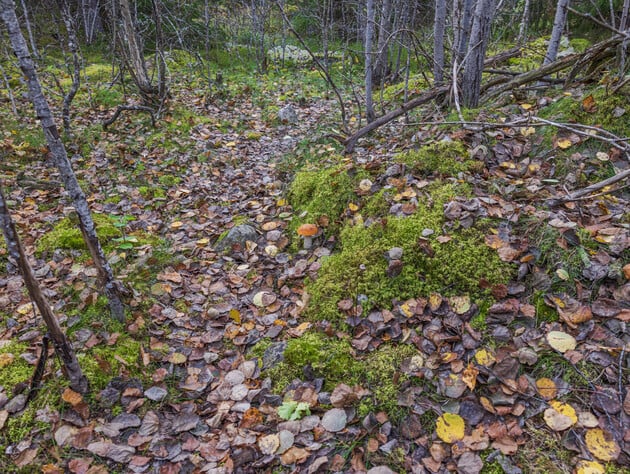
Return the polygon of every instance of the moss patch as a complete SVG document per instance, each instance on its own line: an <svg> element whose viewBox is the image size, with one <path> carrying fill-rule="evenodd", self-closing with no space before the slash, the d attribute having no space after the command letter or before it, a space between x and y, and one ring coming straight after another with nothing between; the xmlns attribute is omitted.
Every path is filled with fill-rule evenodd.
<svg viewBox="0 0 630 474"><path fill-rule="evenodd" d="M60 248L64 249L87 250L75 216L70 217L66 217L57 222L54 227L40 238L37 244L37 252L50 252ZM123 236L121 232L114 224L114 221L108 215L93 213L92 215L96 228L97 235L102 243L107 242L114 238Z"/></svg>
<svg viewBox="0 0 630 474"><path fill-rule="evenodd" d="M454 196L465 194L465 189L450 184L432 186L431 196L434 204L431 208L421 204L415 214L408 217L395 217L367 226L346 225L341 233L342 250L324 260L317 279L307 282L306 288L311 297L305 315L312 320L327 320L339 325L346 319L337 309L337 302L349 296L365 295L364 311L374 307L390 308L393 299L403 300L436 291L445 295L466 294L479 298L488 296L479 287L480 279L484 278L492 284L507 282L512 274L511 267L499 259L496 253L484 245L482 230L474 228L447 232L452 240L441 244L435 239L441 235L444 222L442 206ZM403 247L403 269L398 276L391 278L386 275L388 263L383 254L392 247ZM429 256L418 243L423 229L432 229L434 233L429 240L434 256Z"/></svg>
<svg viewBox="0 0 630 474"><path fill-rule="evenodd" d="M296 174L289 191L289 199L296 212L290 227L293 231L303 223L315 223L325 215L330 221L330 230L338 228L340 217L350 201L357 198L354 189L357 176L351 176L345 166L340 165L320 170L309 170L301 171Z"/></svg>
<svg viewBox="0 0 630 474"><path fill-rule="evenodd" d="M397 156L396 160L407 165L413 172L425 175L434 174L438 174L442 176L455 176L459 173L471 171L481 171L484 166L483 162L470 159L470 155L465 146L460 141L441 141L433 144L424 146L417 150L407 152Z"/></svg>

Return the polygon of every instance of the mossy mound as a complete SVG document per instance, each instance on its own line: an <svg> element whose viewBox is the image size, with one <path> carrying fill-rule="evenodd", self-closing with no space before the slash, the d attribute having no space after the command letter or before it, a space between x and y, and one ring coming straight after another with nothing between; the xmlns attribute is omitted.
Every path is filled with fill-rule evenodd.
<svg viewBox="0 0 630 474"><path fill-rule="evenodd" d="M460 173L464 172L475 171L479 172L483 169L484 163L480 161L472 160L468 151L464 145L458 141L441 141L433 144L424 146L418 149L401 154L396 157L396 161L403 163L409 167L415 173L419 173L424 175L437 174L443 176L456 176Z"/></svg>
<svg viewBox="0 0 630 474"><path fill-rule="evenodd" d="M477 298L483 298L487 295L479 286L480 280L484 279L492 284L507 282L512 274L510 266L500 260L496 253L485 245L483 230L478 228L447 230L451 240L440 244L436 238L443 234L444 220L442 206L456 196L465 194L465 187L438 183L430 188L433 206L419 205L416 213L408 217L389 217L386 222L378 222L368 226L346 225L341 232L341 250L324 260L317 279L307 282L306 289L311 296L305 314L311 320L328 320L335 324L341 324L345 318L338 310L337 302L351 295L362 295L364 311L377 307L386 308L391 306L394 299L402 300L436 292L446 295L467 294ZM403 268L398 276L388 277L386 273L389 264L383 254L392 247L401 247L403 251ZM424 228L434 230L428 241L432 251L427 253L427 246L417 244Z"/></svg>
<svg viewBox="0 0 630 474"><path fill-rule="evenodd" d="M284 361L273 368L266 371L266 375L270 377L274 384L274 391L281 394L294 379L304 379L304 368L309 366L315 377L324 377L324 390L331 391L341 382L351 386L358 384L372 393L360 401L358 409L361 416L365 416L370 412L385 411L392 416L398 414L400 409L396 401L400 385L407 380L407 376L395 377L400 370L403 360L417 354L418 350L414 346L405 344L395 345L391 344L383 345L376 350L363 356L357 356L348 339L331 338L319 332L307 332L302 337L289 340L284 353ZM269 341L262 341L252 349L252 354L261 354Z"/></svg>
<svg viewBox="0 0 630 474"><path fill-rule="evenodd" d="M350 202L358 198L354 191L355 185L366 173L356 171L353 177L345 165L339 165L319 170L308 169L297 173L290 187L288 195L291 204L296 212L290 227L294 231L303 223L316 223L325 217L329 222L329 231L333 231L339 227L340 217Z"/></svg>
<svg viewBox="0 0 630 474"><path fill-rule="evenodd" d="M64 249L87 250L75 216L71 217L66 217L57 222L52 229L41 237L37 244L37 252L51 252L59 248ZM114 224L113 219L106 215L94 213L92 215L96 228L97 235L102 243L107 242L114 238L121 237L122 233Z"/></svg>

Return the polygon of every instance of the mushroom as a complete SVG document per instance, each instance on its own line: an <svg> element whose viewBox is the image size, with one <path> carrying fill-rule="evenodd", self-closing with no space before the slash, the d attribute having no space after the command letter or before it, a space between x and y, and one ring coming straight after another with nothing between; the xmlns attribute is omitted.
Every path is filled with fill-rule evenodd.
<svg viewBox="0 0 630 474"><path fill-rule="evenodd" d="M319 229L315 224L304 224L297 228L297 234L304 238L304 249L310 249L312 244L313 236L315 236Z"/></svg>

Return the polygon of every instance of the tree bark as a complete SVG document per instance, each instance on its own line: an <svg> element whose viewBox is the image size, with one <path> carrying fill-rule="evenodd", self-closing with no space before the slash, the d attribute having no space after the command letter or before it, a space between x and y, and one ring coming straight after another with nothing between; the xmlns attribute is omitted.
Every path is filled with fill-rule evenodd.
<svg viewBox="0 0 630 474"><path fill-rule="evenodd" d="M491 26L495 11L495 0L478 0L475 11L468 50L465 60L465 64L462 85L462 93L464 106L473 108L478 106L479 101L484 60Z"/></svg>
<svg viewBox="0 0 630 474"><path fill-rule="evenodd" d="M454 32L454 46L455 52L453 55L458 64L461 64L466 54L472 24L474 0L454 0L453 16Z"/></svg>
<svg viewBox="0 0 630 474"><path fill-rule="evenodd" d="M73 18L68 0L57 0L60 11L66 30L68 38L68 48L72 56L72 83L69 90L64 96L62 110L62 118L65 132L69 134L71 129L70 118L70 108L73 100L80 86L80 82L81 62L78 47L78 41L76 33L76 26Z"/></svg>
<svg viewBox="0 0 630 474"><path fill-rule="evenodd" d="M99 12L99 0L81 0L81 11L86 42L89 45L94 41L96 32L98 32L102 30L101 18Z"/></svg>
<svg viewBox="0 0 630 474"><path fill-rule="evenodd" d="M22 71L27 81L31 101L42 127L48 147L58 169L65 188L71 199L77 213L82 234L98 272L99 282L108 300L112 316L120 321L124 321L124 307L121 300L119 283L115 281L112 270L106 258L97 236L95 227L86 198L79 184L69 161L66 150L54 121L47 100L43 94L37 74L25 40L22 34L15 11L15 5L13 0L0 0L0 16L8 29L10 41Z"/></svg>
<svg viewBox="0 0 630 474"><path fill-rule="evenodd" d="M366 112L366 117L369 124L375 120L375 116L373 100L373 71L372 58L373 38L375 22L375 15L374 0L366 0L366 23L364 48L365 58L365 90Z"/></svg>
<svg viewBox="0 0 630 474"><path fill-rule="evenodd" d="M569 0L558 0L551 37L549 42L547 51L542 65L546 65L556 60L562 34L566 21L569 4Z"/></svg>
<svg viewBox="0 0 630 474"><path fill-rule="evenodd" d="M24 17L24 21L25 25L28 35L31 47L33 52L33 56L36 58L40 57L36 44L32 30L31 24L27 7L25 0L21 0L21 4L22 10Z"/></svg>
<svg viewBox="0 0 630 474"><path fill-rule="evenodd" d="M435 3L434 30L434 63L433 67L434 81L435 86L443 84L445 59L444 40L446 16L446 0L436 0Z"/></svg>
<svg viewBox="0 0 630 474"><path fill-rule="evenodd" d="M383 0L379 22L379 26L377 44L377 49L376 60L373 69L373 82L382 85L387 77L389 68L389 50L388 46L391 30L391 8L392 4L391 0Z"/></svg>
<svg viewBox="0 0 630 474"><path fill-rule="evenodd" d="M62 364L62 368L69 380L71 388L80 393L86 393L88 389L88 381L82 372L73 349L69 343L55 316L49 303L43 294L21 245L19 238L7 207L2 190L0 188L0 223L10 257L16 261L24 280L31 299L33 300L46 324L49 333ZM4 0L0 3L4 8L5 0Z"/></svg>
<svg viewBox="0 0 630 474"><path fill-rule="evenodd" d="M524 43L527 37L527 32L529 24L530 8L530 0L525 0L521 21L519 27L519 31L516 43L520 45Z"/></svg>

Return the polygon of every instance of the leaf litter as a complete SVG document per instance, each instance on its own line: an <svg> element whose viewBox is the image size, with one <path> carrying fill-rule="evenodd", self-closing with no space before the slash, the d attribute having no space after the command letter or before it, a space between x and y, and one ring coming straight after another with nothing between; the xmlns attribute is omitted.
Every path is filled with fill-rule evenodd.
<svg viewBox="0 0 630 474"><path fill-rule="evenodd" d="M148 177L176 176L181 179L167 188L165 197L143 197L129 181L110 187L100 179L92 203L94 211L133 216L133 227L169 238L173 257L146 286L153 302L145 308L145 295L135 291L131 299L132 317L126 329L132 334L147 330L150 338L135 355L149 373L150 384L128 375L133 362L118 356L118 373L112 373L111 361L95 359L111 378L90 403L67 388L61 395L65 408L37 415L51 428L56 445L72 450L74 459L46 464L47 472L95 473L124 468L131 472L263 472L284 469L288 472L350 471L355 472L480 472L486 464L498 462L506 472L522 472L533 435L530 428L547 429L549 438L562 436L562 445L575 453L575 472L603 472L602 462L629 466L630 395L627 366L630 283L628 227L618 219L628 201L603 197L555 209L536 204L559 193L549 161L526 156L538 140L536 130L505 128L484 157L493 192L480 185L474 198L456 197L443 208L450 226L468 226L477 219L501 219L505 226L488 230L484 243L519 271L516 281L489 288L496 303L481 309L468 295L444 296L438 293L397 302L363 318L352 294L336 303L352 330L351 343L358 357L386 343L411 344L418 352L395 369L406 378L397 395L397 406L405 411L404 420L394 420L382 411L359 418L356 405L371 394L369 387L338 384L329 394L308 374L278 395L246 350L265 337L280 344L313 328L334 333L327 325L299 320L305 304L303 279L316 278L320 262L332 249L321 245L295 253L290 248L289 221L294 211L285 200L277 158L292 151L320 117L329 113L330 104L316 101L300 109L303 120L295 127L271 125L261 120L261 112L245 100L232 110L211 105L203 111L195 98L190 101L212 120L178 139L188 150L168 159L161 147L143 147L143 143L119 143L119 159L131 167L142 161ZM46 260L35 256L35 272L45 281L47 297L61 301L65 284L80 292L82 310L96 300L90 268L70 254ZM40 336L19 278L12 269L0 279L0 302L17 316L3 331L3 342L16 337L33 345ZM27 203L14 211L19 225L25 227L54 217L61 205L37 213L37 202L57 202L54 191L14 189L11 198ZM7 447L7 455L18 467L32 463L50 447L45 436L35 434ZM148 245L116 251L114 258L122 262L122 278L129 278L154 258L155 249ZM387 161L398 146L386 131L383 138L357 150L355 163L367 167L374 152ZM116 344L117 335L104 333L96 327L72 335L87 348ZM403 184L394 199L396 216L414 213L419 192ZM557 231L556 238L542 242L513 228L520 218ZM570 252L581 259L581 274L561 267L548 269L549 252ZM255 233L218 253L216 242L246 221ZM95 179L116 159L98 151L86 165L85 179ZM580 137L560 133L551 140L553 149L569 150L580 145ZM0 430L14 411L15 395L3 388ZM484 132L463 132L449 139L464 139L472 151L489 138ZM261 136L252 141L232 127L213 126L212 122L243 122ZM399 275L404 255L389 259L388 279ZM549 290L558 282L575 285L575 296ZM360 181L358 195L371 195L376 179ZM5 367L30 354L6 354L0 358ZM418 242L429 257L433 252L426 234ZM484 310L487 327L479 328L471 322ZM346 212L355 219L361 208L352 201ZM30 248L42 231L23 237ZM448 232L436 237L438 245L452 240ZM282 345L277 351L263 367L282 357ZM56 179L54 172L42 168L42 176ZM116 133L107 132L106 140L116 141ZM121 200L107 202L112 194Z"/></svg>

